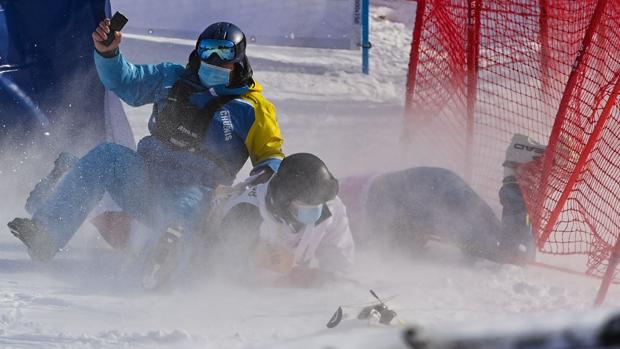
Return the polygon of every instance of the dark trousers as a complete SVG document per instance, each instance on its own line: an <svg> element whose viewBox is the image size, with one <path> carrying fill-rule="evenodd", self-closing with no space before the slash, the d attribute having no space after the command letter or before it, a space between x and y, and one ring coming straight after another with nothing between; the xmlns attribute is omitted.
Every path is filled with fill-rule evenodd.
<svg viewBox="0 0 620 349"><path fill-rule="evenodd" d="M496 260L505 260L507 231L488 204L461 178L453 172L440 168L419 167L381 175L374 180L369 190L366 208L367 227L371 234L383 237L403 248L416 250L434 236L440 239L453 242L469 255Z"/></svg>

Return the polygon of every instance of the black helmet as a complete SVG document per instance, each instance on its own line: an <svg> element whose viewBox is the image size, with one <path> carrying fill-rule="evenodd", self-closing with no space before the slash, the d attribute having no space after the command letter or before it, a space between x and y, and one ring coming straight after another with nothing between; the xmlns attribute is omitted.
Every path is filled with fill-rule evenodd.
<svg viewBox="0 0 620 349"><path fill-rule="evenodd" d="M245 56L246 43L246 39L244 34L239 27L231 23L225 22L218 22L209 26L202 32L197 40L195 49L198 50L201 41L206 39L225 40L232 42L234 45L235 53L233 58L224 61L217 54L211 54L204 62L215 65L220 65L226 63L237 63L242 61Z"/></svg>
<svg viewBox="0 0 620 349"><path fill-rule="evenodd" d="M268 190L268 194L275 208L281 211L288 207L292 201L298 200L305 204L314 205L322 204L336 197L339 189L338 181L330 172L323 161L314 155L307 153L297 153L287 157L282 161L278 171L272 178L269 184Z"/></svg>
<svg viewBox="0 0 620 349"><path fill-rule="evenodd" d="M235 63L235 69L229 87L239 87L252 84L252 76L253 72L248 59L245 53L246 47L246 40L245 35L239 27L231 23L225 22L217 22L209 26L201 33L196 42L195 48L190 55L189 59L188 70L197 74L200 64L200 59L198 51L201 41L206 39L221 40L226 40L234 43L234 57L230 59L226 60L221 59L217 54L212 54L204 60L207 64L220 65L227 63Z"/></svg>

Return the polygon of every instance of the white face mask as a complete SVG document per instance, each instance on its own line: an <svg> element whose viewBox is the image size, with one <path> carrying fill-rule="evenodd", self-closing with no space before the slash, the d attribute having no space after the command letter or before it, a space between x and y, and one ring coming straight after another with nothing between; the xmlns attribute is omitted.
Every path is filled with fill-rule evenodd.
<svg viewBox="0 0 620 349"><path fill-rule="evenodd" d="M231 70L226 68L208 64L202 61L198 73L199 79L202 85L206 87L211 87L221 85L225 86L229 84Z"/></svg>

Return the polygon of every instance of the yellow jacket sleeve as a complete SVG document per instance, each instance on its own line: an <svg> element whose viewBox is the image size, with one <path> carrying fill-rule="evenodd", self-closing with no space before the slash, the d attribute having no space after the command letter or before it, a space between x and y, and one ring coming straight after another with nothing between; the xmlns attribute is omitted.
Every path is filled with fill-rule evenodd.
<svg viewBox="0 0 620 349"><path fill-rule="evenodd" d="M273 104L267 100L259 93L251 93L243 97L254 106L255 118L253 123L246 137L245 142L246 147L249 153L252 164L254 166L273 159L281 160L284 156L282 150L283 140L277 120L275 108Z"/></svg>

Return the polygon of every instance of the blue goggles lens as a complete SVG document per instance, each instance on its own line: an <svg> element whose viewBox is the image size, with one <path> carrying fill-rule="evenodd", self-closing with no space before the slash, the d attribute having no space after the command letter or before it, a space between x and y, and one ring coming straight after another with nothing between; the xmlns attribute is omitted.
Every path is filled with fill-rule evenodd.
<svg viewBox="0 0 620 349"><path fill-rule="evenodd" d="M227 62L232 61L235 57L235 45L232 41L226 40L204 39L199 42L198 50L198 54L202 61L207 61L214 53L219 57L221 61Z"/></svg>

